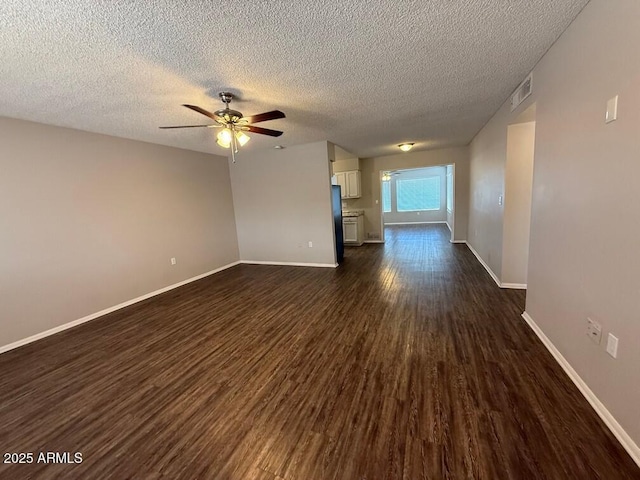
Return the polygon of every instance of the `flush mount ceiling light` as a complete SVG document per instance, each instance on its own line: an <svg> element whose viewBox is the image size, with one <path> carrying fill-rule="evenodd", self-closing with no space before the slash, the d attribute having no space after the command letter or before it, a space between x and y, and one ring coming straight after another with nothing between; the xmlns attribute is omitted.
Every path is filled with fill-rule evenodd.
<svg viewBox="0 0 640 480"><path fill-rule="evenodd" d="M229 108L229 103L233 100L234 96L231 92L220 92L219 96L221 100L225 105L224 109L218 110L212 113L197 106L184 104L184 106L208 117L215 120L216 124L161 127L162 129L185 128L201 127L212 128L223 128L217 135L216 143L224 148L230 148L233 162L235 163L235 155L238 151L238 147L244 146L251 138L243 132L249 131L254 133L278 137L284 132L250 125L250 123L255 123L282 118L285 118L285 114L278 110L271 111L247 117L240 112Z"/></svg>
<svg viewBox="0 0 640 480"><path fill-rule="evenodd" d="M415 143L403 143L398 145L398 146L403 152L407 152L411 150L413 148L414 144Z"/></svg>

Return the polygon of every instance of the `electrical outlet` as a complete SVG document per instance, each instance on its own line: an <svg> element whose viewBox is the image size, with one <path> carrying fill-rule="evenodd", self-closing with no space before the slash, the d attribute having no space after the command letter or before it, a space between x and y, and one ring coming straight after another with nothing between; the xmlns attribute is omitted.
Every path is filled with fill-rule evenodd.
<svg viewBox="0 0 640 480"><path fill-rule="evenodd" d="M313 242L311 241L308 242L308 247L311 248L313 247Z"/></svg>
<svg viewBox="0 0 640 480"><path fill-rule="evenodd" d="M601 340L602 328L600 324L590 318L587 318L587 330L586 335L596 344L600 344Z"/></svg>
<svg viewBox="0 0 640 480"><path fill-rule="evenodd" d="M177 262L175 257L172 257L170 260L171 265L176 265Z"/></svg>
<svg viewBox="0 0 640 480"><path fill-rule="evenodd" d="M608 336L607 346L606 350L613 358L617 358L617 352L619 339L612 334L610 332Z"/></svg>

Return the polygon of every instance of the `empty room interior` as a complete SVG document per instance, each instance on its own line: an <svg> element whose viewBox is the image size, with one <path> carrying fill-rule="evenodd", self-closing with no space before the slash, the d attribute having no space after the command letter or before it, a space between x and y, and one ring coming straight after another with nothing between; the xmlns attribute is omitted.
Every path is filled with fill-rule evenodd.
<svg viewBox="0 0 640 480"><path fill-rule="evenodd" d="M491 0L238 2L93 2L86 0L4 0L0 6L0 350L0 479L67 479L376 480L389 479L640 479L640 205L638 198L640 171L640 3L636 0Z"/></svg>

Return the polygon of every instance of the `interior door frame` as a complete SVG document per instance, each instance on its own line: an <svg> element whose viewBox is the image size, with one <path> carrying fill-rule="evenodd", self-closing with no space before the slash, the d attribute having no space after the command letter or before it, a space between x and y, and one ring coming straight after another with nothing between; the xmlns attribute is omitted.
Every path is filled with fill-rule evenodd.
<svg viewBox="0 0 640 480"><path fill-rule="evenodd" d="M443 167L452 166L452 225L449 225L450 229L450 242L454 243L455 235L456 200L456 163L446 163L444 164L439 164L420 166L408 168L396 168L393 170L409 170L434 167ZM380 239L383 244L385 241L385 228L382 195L382 182L383 172L391 170L392 169L383 169L378 171L379 179L379 184L380 198L379 203L380 225Z"/></svg>

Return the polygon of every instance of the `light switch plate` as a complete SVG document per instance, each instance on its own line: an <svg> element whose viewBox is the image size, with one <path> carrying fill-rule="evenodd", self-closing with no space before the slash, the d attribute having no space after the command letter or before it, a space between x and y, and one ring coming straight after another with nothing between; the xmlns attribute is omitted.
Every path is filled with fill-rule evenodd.
<svg viewBox="0 0 640 480"><path fill-rule="evenodd" d="M605 123L609 123L614 121L617 119L618 95L612 98L607 101L607 106L605 119Z"/></svg>
<svg viewBox="0 0 640 480"><path fill-rule="evenodd" d="M613 358L617 358L617 354L618 344L619 339L612 334L610 332L608 336L607 346L606 350Z"/></svg>
<svg viewBox="0 0 640 480"><path fill-rule="evenodd" d="M600 344L602 331L602 328L600 324L591 318L587 318L587 334L592 341L596 344Z"/></svg>

